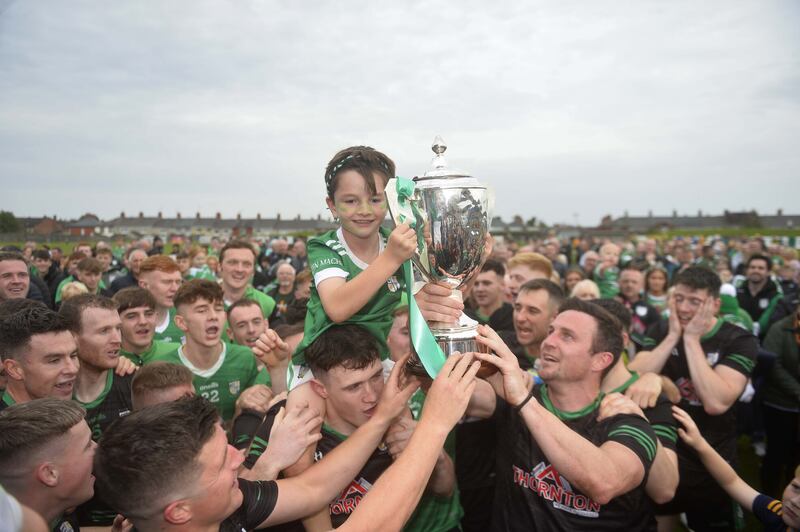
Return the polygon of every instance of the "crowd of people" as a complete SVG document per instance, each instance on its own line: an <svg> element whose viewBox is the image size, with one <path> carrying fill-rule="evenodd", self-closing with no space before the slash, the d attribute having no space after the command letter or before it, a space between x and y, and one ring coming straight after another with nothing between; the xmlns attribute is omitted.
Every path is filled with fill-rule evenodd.
<svg viewBox="0 0 800 532"><path fill-rule="evenodd" d="M166 245L157 237L127 244L80 243L70 252L33 243L0 251L0 388L0 529L17 530L344 530L472 531L555 530L675 530L680 520L693 531L742 529L743 511L752 512L768 531L800 528L800 322L797 250L787 242L758 239L546 239L523 243L487 241L484 262L463 289L463 302L450 296L449 287L418 281L410 297L402 267L417 250L417 232L407 224L386 229L384 189L395 168L388 156L363 146L337 152L325 170L326 203L340 226L309 240L277 238L269 242L213 239L209 245ZM478 321L478 352L451 355L435 379L419 378L404 370L415 353L409 331L409 303L429 322L457 323L462 312ZM746 484L737 472L737 439L745 432L763 456L759 491Z"/></svg>

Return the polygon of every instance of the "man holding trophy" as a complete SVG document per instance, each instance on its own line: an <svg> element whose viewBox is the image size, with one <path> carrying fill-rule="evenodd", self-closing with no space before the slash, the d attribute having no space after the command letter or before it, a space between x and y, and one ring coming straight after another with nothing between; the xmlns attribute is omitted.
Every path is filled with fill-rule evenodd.
<svg viewBox="0 0 800 532"><path fill-rule="evenodd" d="M520 369L517 359L493 330L462 315L457 323L434 322L426 324L411 294L414 281L411 264L406 263L404 270L410 305L409 328L413 350L407 369L414 374L435 377L447 356L471 351L484 364L479 374L488 380L480 382L466 414L482 418L494 417L498 420L497 485L491 520L491 530L655 530L655 519L643 487L657 448L656 436L638 406L618 393L602 397L599 383L622 353L622 335L617 319L593 303L569 301L561 310L542 346L540 376L545 384L534 385L528 374ZM394 223L410 223L417 233L418 248L411 260L424 281L450 286L453 299L460 299L459 288L478 272L484 259L492 196L473 176L447 168L444 144L438 136L434 143L433 169L412 181L401 178L390 179L385 190Z"/></svg>

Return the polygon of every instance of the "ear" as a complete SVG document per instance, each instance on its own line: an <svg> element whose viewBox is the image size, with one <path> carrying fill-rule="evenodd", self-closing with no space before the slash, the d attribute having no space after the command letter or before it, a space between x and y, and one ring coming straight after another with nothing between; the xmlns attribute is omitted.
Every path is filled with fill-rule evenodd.
<svg viewBox="0 0 800 532"><path fill-rule="evenodd" d="M234 336L233 335L233 331L231 327L230 326L226 328L226 333L231 343L235 343L234 339L233 341ZM177 319L176 322L177 324Z"/></svg>
<svg viewBox="0 0 800 532"><path fill-rule="evenodd" d="M175 525L182 525L188 523L193 517L191 506L188 500L181 500L170 503L164 510L163 517L166 522Z"/></svg>
<svg viewBox="0 0 800 532"><path fill-rule="evenodd" d="M331 212L334 218L338 218L338 216L333 199L329 197L326 197L326 204L328 208Z"/></svg>
<svg viewBox="0 0 800 532"><path fill-rule="evenodd" d="M18 361L10 358L6 358L6 359L2 361L3 366L8 377L16 381L23 381L25 375L24 370L21 363Z"/></svg>
<svg viewBox="0 0 800 532"><path fill-rule="evenodd" d="M715 316L720 314L719 313L721 305L721 298L717 296L714 300L713 307L713 313Z"/></svg>
<svg viewBox="0 0 800 532"><path fill-rule="evenodd" d="M47 487L52 488L56 487L58 485L59 477L59 472L56 466L51 462L43 462L35 470L36 477L39 482Z"/></svg>
<svg viewBox="0 0 800 532"><path fill-rule="evenodd" d="M599 353L595 353L592 357L591 369L594 372L602 373L605 369L610 367L614 362L614 356L609 352L601 352Z"/></svg>
<svg viewBox="0 0 800 532"><path fill-rule="evenodd" d="M188 326L184 318L181 314L177 313L176 313L174 317L174 321L176 326L182 331L185 333L188 333Z"/></svg>
<svg viewBox="0 0 800 532"><path fill-rule="evenodd" d="M324 399L327 399L328 395L327 389L323 383L315 378L310 381L311 389L318 395Z"/></svg>
<svg viewBox="0 0 800 532"><path fill-rule="evenodd" d="M141 278L139 278L138 281L138 286L141 288L147 289L147 284L145 280Z"/></svg>

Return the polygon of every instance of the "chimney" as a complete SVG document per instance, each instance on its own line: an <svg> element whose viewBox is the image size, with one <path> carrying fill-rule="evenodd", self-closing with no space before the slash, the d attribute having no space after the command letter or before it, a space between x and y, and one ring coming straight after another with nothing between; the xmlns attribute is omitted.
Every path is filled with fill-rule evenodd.
<svg viewBox="0 0 800 532"><path fill-rule="evenodd" d="M276 220L281 220L281 216L280 213L277 213L276 218Z"/></svg>
<svg viewBox="0 0 800 532"><path fill-rule="evenodd" d="M630 217L629 216L628 210L625 210L624 213L624 217L626 218Z"/></svg>
<svg viewBox="0 0 800 532"><path fill-rule="evenodd" d="M216 220L221 220L221 214L220 212L216 212L215 216Z"/></svg>
<svg viewBox="0 0 800 532"><path fill-rule="evenodd" d="M653 216L652 210L648 210L648 217L650 218L654 217Z"/></svg>
<svg viewBox="0 0 800 532"><path fill-rule="evenodd" d="M321 221L321 214L318 213L317 218L318 221Z"/></svg>
<svg viewBox="0 0 800 532"><path fill-rule="evenodd" d="M698 210L698 217L702 218L703 216L702 210Z"/></svg>
<svg viewBox="0 0 800 532"><path fill-rule="evenodd" d="M777 216L783 216L783 211L780 207L777 211Z"/></svg>
<svg viewBox="0 0 800 532"><path fill-rule="evenodd" d="M261 212L257 213L256 218L257 220L261 220L261 213L259 213Z"/></svg>
<svg viewBox="0 0 800 532"><path fill-rule="evenodd" d="M241 221L241 213L237 213L236 217L237 221Z"/></svg>
<svg viewBox="0 0 800 532"><path fill-rule="evenodd" d="M677 218L677 210L673 209L672 213L672 217L675 218Z"/></svg>
<svg viewBox="0 0 800 532"><path fill-rule="evenodd" d="M296 218L296 220L299 220L297 221L301 220L301 216L299 213Z"/></svg>
<svg viewBox="0 0 800 532"><path fill-rule="evenodd" d="M196 218L198 221L201 217L201 214L198 210L196 213Z"/></svg>
<svg viewBox="0 0 800 532"><path fill-rule="evenodd" d="M140 219L144 217L143 214L143 213L141 210L139 213L139 217Z"/></svg>
<svg viewBox="0 0 800 532"><path fill-rule="evenodd" d="M158 219L162 219L162 211L158 211L157 216Z"/></svg>
<svg viewBox="0 0 800 532"><path fill-rule="evenodd" d="M123 210L120 214L120 218L124 219L125 217L125 213Z"/></svg>
<svg viewBox="0 0 800 532"><path fill-rule="evenodd" d="M181 218L181 213L179 212L176 213L176 218L180 220L182 217Z"/></svg>

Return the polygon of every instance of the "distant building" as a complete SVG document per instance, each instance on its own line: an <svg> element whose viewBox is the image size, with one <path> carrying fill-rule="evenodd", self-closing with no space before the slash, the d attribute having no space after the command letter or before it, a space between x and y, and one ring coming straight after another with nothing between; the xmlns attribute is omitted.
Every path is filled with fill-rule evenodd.
<svg viewBox="0 0 800 532"><path fill-rule="evenodd" d="M691 230L760 228L765 230L792 229L800 229L800 215L784 215L781 209L774 215L760 215L755 211L734 212L726 210L722 215L708 215L698 212L696 216L679 216L675 210L671 216L655 216L650 213L646 216L628 216L627 211L623 217L613 219L609 216L605 216L595 231L619 234L644 234L675 230Z"/></svg>

